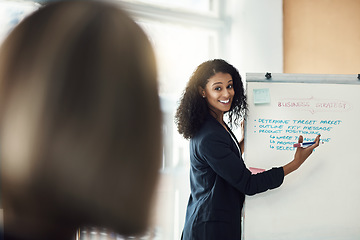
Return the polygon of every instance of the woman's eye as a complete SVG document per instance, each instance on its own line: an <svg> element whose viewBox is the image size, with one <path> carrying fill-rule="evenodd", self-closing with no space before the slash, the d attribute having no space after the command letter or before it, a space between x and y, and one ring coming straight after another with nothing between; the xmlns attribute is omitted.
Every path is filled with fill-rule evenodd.
<svg viewBox="0 0 360 240"><path fill-rule="evenodd" d="M221 87L216 87L215 89L216 91L220 91L221 89Z"/></svg>
<svg viewBox="0 0 360 240"><path fill-rule="evenodd" d="M233 88L233 85L231 84L229 85L228 86L229 89Z"/></svg>

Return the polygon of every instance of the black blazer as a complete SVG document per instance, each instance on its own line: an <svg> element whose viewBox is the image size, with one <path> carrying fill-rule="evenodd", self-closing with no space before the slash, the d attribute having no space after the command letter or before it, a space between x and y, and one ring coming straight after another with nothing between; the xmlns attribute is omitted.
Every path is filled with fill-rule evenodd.
<svg viewBox="0 0 360 240"><path fill-rule="evenodd" d="M245 196L263 192L280 186L283 183L284 173L282 168L274 168L259 174L253 175L246 167L241 156L239 149L239 145L232 139L230 133L236 139L232 132L228 133L225 129L216 119L209 115L206 121L198 132L190 141L190 159L191 163L190 176L191 192L187 208L183 237L184 240L233 240L241 238L241 212Z"/></svg>

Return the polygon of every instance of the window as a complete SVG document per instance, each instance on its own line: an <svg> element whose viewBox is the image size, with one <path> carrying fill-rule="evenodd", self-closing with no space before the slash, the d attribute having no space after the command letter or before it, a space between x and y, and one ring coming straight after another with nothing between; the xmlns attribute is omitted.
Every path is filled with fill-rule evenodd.
<svg viewBox="0 0 360 240"><path fill-rule="evenodd" d="M27 1L18 1L4 0L0 2L0 45L3 40L16 25L25 17L29 14L36 10L40 5L39 4Z"/></svg>
<svg viewBox="0 0 360 240"><path fill-rule="evenodd" d="M172 9L172 10L188 12L193 12L198 14L211 15L216 15L219 13L218 8L218 2L220 1L214 0L184 0L180 1L176 0L124 0L122 1L135 3L147 6L152 6L160 8Z"/></svg>
<svg viewBox="0 0 360 240"><path fill-rule="evenodd" d="M119 2L134 18L137 23L144 29L153 45L157 59L160 89L160 95L164 120L163 129L163 166L161 170L160 184L157 193L157 205L155 211L153 224L159 239L180 239L185 217L186 207L190 192L189 173L189 156L188 141L178 134L174 120L174 116L179 100L188 80L195 69L200 63L210 59L224 57L225 48L224 43L229 26L223 16L224 2L213 0L188 0L184 1L164 0L140 0L130 1L126 0Z"/></svg>

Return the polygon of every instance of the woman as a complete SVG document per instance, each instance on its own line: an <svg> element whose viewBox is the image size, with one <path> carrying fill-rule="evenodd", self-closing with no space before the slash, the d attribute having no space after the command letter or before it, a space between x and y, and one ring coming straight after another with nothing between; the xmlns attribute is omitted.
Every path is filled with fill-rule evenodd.
<svg viewBox="0 0 360 240"><path fill-rule="evenodd" d="M157 85L155 58L151 45L144 32L130 17L115 5L99 1L59 1L46 5L22 21L10 34L3 44L0 53L0 88L1 196L4 218L5 239L38 240L60 239L65 240L75 239L76 230L82 226L105 228L123 235L141 233L147 230L151 206L161 160L161 117Z"/></svg>
<svg viewBox="0 0 360 240"><path fill-rule="evenodd" d="M193 74L189 81L181 100L175 116L179 131L186 139L190 139L190 156L191 166L190 173L191 193L188 204L182 239L187 240L219 240L230 240L241 239L241 212L245 195L251 195L279 187L282 183L284 176L297 169L304 162L319 143L319 136L316 137L316 143L308 148L298 148L293 161L282 167L275 168L253 176L246 167L242 159L243 147L243 136L239 143L229 127L224 121L224 114L227 113L230 126L239 122L246 112L246 99L240 75L234 67L223 60L217 59L201 63ZM299 143L304 139L300 135Z"/></svg>

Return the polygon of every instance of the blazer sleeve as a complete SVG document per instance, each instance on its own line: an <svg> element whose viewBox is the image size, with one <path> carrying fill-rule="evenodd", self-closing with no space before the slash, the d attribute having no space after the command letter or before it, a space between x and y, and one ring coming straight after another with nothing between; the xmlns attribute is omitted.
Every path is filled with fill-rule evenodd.
<svg viewBox="0 0 360 240"><path fill-rule="evenodd" d="M257 193L265 192L265 191L279 187L283 183L284 175L283 168L273 168L258 174L254 175L248 170L242 158L236 154L230 147L230 142L226 141L227 139L213 132L203 138L199 146L199 152L203 159L205 159L211 168L220 176L241 192L247 195L253 195Z"/></svg>

